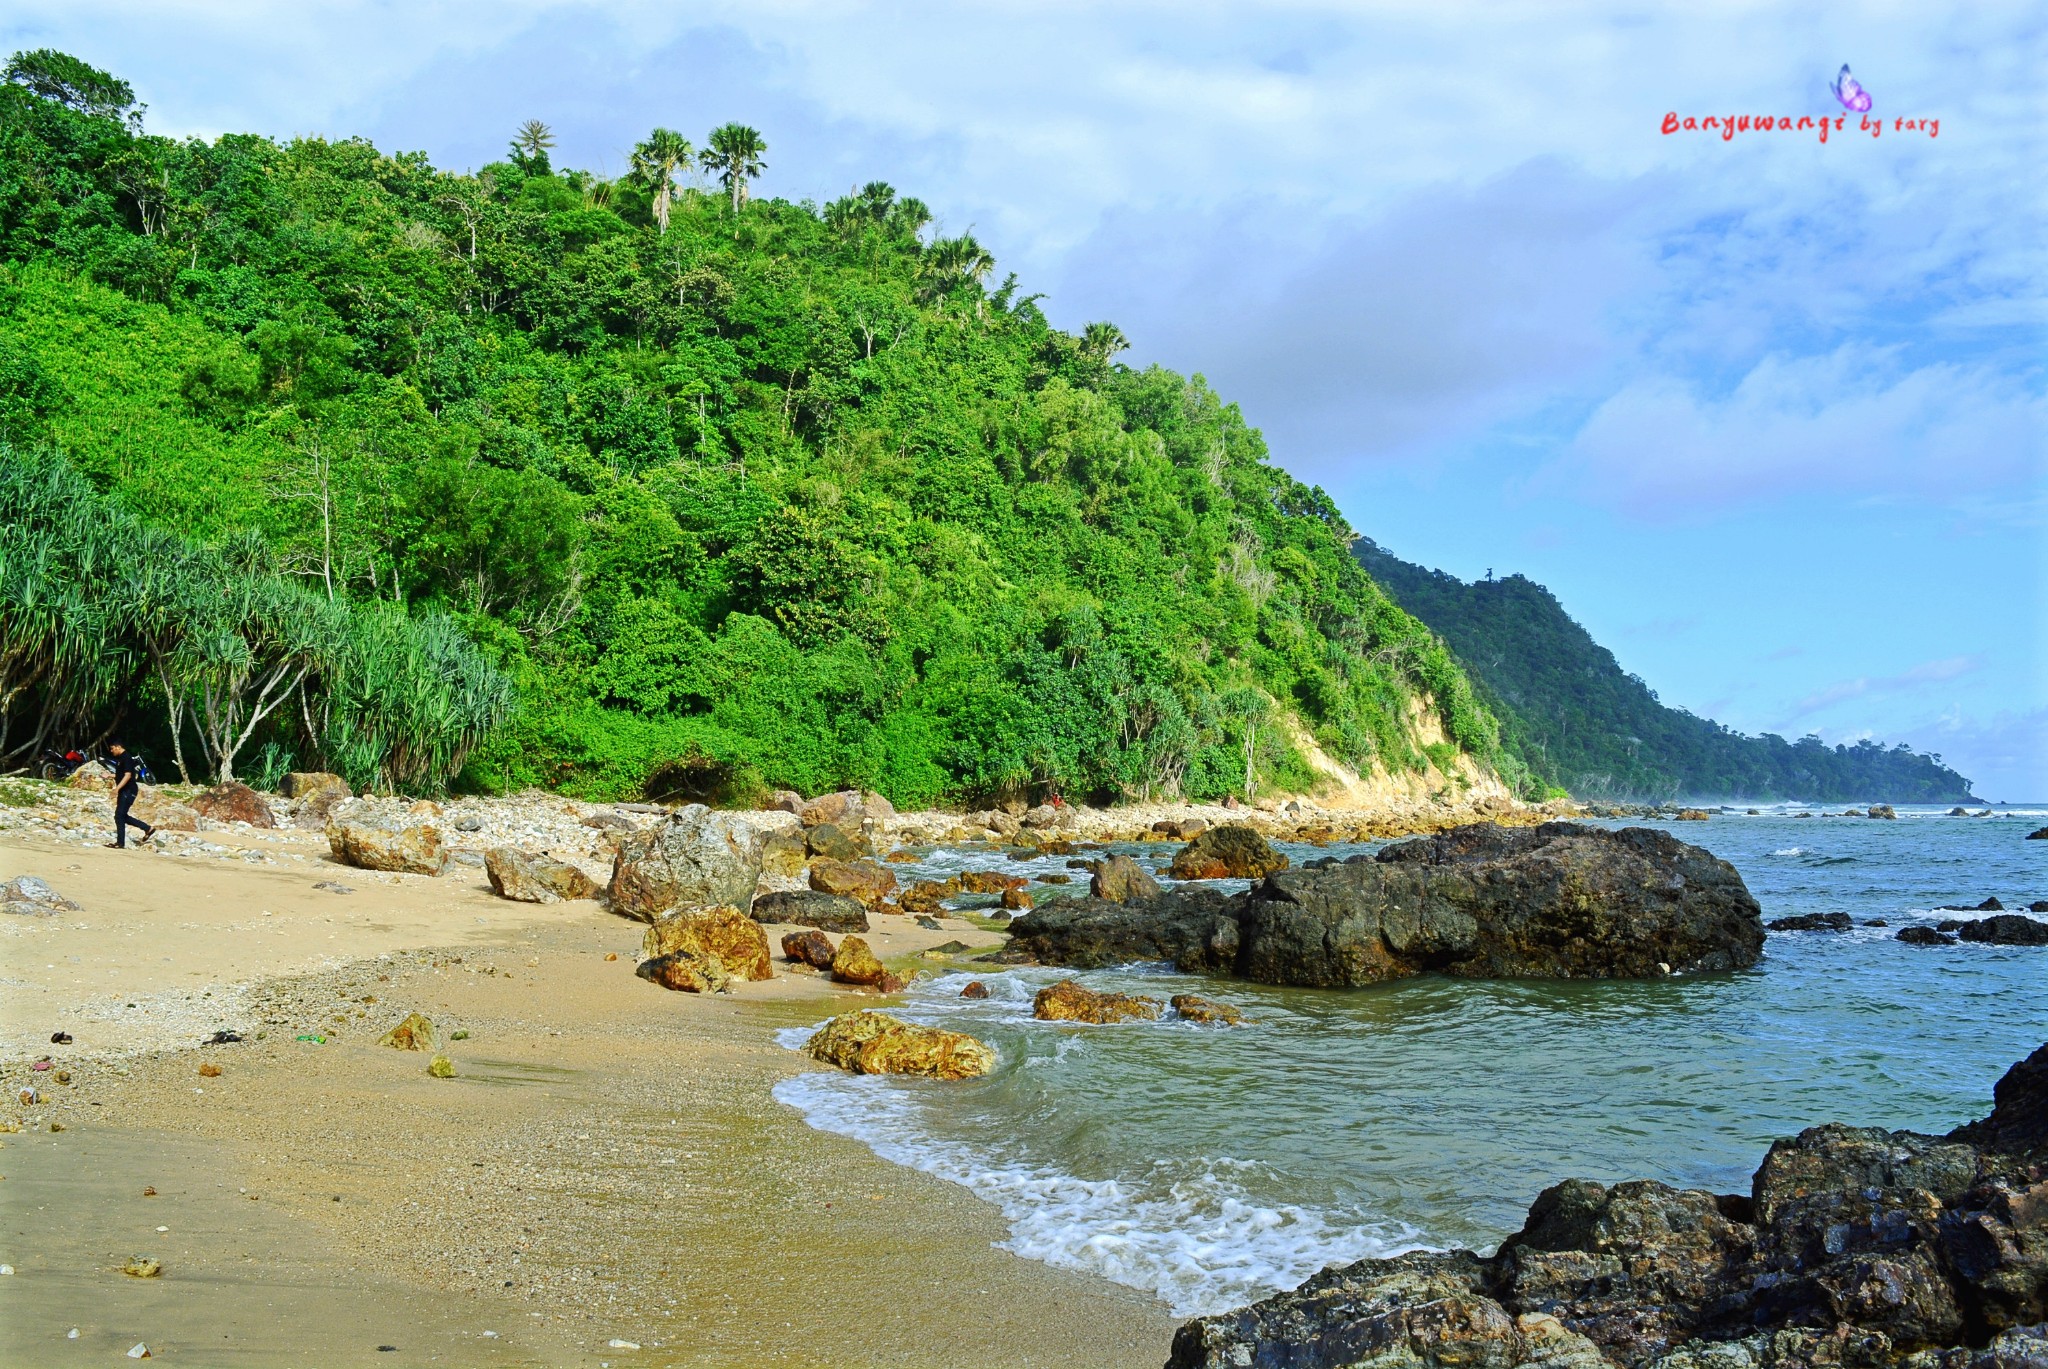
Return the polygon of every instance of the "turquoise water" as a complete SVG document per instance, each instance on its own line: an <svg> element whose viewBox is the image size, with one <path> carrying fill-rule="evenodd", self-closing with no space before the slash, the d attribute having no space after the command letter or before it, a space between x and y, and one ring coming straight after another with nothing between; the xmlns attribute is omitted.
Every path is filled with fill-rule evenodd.
<svg viewBox="0 0 2048 1369"><path fill-rule="evenodd" d="M1032 1021L1030 995L1060 971L978 973L993 995L979 1003L956 997L967 974L927 982L913 992L903 1015L972 1032L997 1047L1001 1064L989 1078L954 1085L813 1073L784 1083L777 1094L817 1126L866 1139L881 1154L964 1184L1004 1210L1014 1250L1153 1291L1181 1314L1221 1309L1296 1283L1325 1264L1420 1246L1491 1246L1518 1227L1530 1198L1560 1177L1647 1178L1723 1191L1742 1190L1770 1139L1827 1120L1941 1131L1987 1110L1991 1085L2006 1067L2048 1038L2048 948L1912 947L1891 939L1899 926L1941 919L1934 907L1997 896L2011 909L2048 895L2048 843L2023 840L2048 814L2037 809L1971 820L1906 809L1897 822L1768 814L1670 826L1740 869L1767 917L1838 910L1891 925L1841 934L1772 934L1755 970L1652 982L1470 982L1425 978L1359 991L1280 990L1135 968L1079 975L1092 986L1149 993L1198 992L1239 1005L1257 1024L1234 1032L1169 1023L1082 1027ZM1289 849L1296 860L1369 848ZM994 859L943 853L938 868ZM1002 865L1034 874L1063 860Z"/></svg>

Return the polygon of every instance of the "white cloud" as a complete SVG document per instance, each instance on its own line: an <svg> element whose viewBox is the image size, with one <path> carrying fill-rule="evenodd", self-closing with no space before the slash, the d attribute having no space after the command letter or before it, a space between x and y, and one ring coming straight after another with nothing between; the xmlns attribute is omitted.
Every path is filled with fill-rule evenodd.
<svg viewBox="0 0 2048 1369"><path fill-rule="evenodd" d="M1895 675L1876 677L1861 676L1829 685L1799 700L1785 720L1788 726L1811 715L1846 701L1877 695L1906 693L1949 682L1984 669L1985 658L1978 653L1923 662Z"/></svg>

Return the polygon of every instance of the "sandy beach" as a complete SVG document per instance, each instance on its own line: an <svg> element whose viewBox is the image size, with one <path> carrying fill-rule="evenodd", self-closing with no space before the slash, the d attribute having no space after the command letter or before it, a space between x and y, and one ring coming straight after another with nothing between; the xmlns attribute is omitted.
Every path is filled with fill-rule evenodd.
<svg viewBox="0 0 2048 1369"><path fill-rule="evenodd" d="M75 914L0 919L5 964L0 1029L12 1132L1 1138L1 1301L12 1364L104 1362L142 1344L157 1358L207 1364L1158 1365L1174 1323L1149 1296L995 1250L1006 1233L997 1212L956 1186L883 1162L857 1142L815 1132L769 1095L776 1080L815 1064L776 1045L772 1033L880 998L793 972L716 997L666 993L633 977L641 928L586 901L540 906L495 898L478 869L457 865L441 877L375 874L334 864L319 832L225 828L170 838L160 850L105 850L82 825L93 799L64 798L65 823L17 824L0 836L0 879L34 874L81 906ZM894 964L946 940L993 946L1000 937L953 918L935 932L891 916L868 939ZM455 1079L429 1078L426 1055L379 1047L377 1036L415 1010L449 1036ZM155 1279L120 1272L138 1254L162 1261ZM221 1029L242 1033L239 1044L202 1045Z"/></svg>

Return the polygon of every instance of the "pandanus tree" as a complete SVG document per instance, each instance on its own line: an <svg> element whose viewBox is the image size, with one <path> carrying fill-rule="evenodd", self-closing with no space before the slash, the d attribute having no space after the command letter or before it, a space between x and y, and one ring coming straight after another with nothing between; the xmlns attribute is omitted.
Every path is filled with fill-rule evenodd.
<svg viewBox="0 0 2048 1369"><path fill-rule="evenodd" d="M670 207L676 195L675 178L678 172L689 164L695 150L687 139L673 130L656 127L648 138L635 147L631 161L634 176L650 188L652 213L660 232L665 234L670 218Z"/></svg>
<svg viewBox="0 0 2048 1369"><path fill-rule="evenodd" d="M736 123L727 123L712 131L706 149L700 154L699 161L704 169L717 175L729 193L733 211L736 217L747 201L747 182L762 175L767 168L761 158L768 148L758 130Z"/></svg>

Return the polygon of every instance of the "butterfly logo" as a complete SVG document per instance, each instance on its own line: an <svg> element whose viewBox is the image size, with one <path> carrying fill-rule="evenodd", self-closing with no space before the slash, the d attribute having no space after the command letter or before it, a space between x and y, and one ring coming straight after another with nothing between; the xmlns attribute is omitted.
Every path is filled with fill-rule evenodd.
<svg viewBox="0 0 2048 1369"><path fill-rule="evenodd" d="M1850 112L1865 113L1873 108L1872 96L1851 76L1850 66L1844 64L1831 88L1841 105Z"/></svg>

